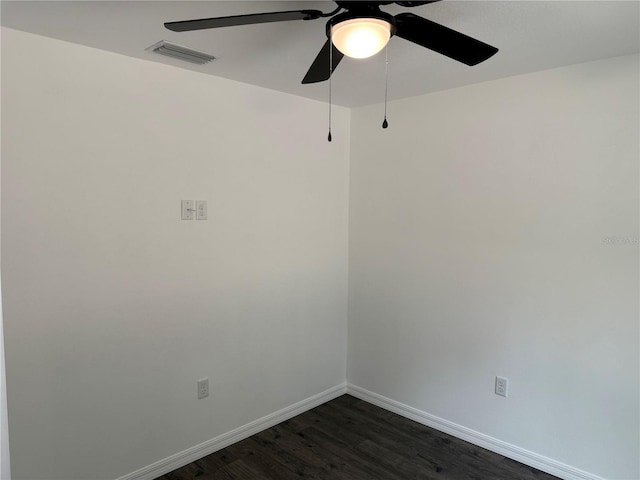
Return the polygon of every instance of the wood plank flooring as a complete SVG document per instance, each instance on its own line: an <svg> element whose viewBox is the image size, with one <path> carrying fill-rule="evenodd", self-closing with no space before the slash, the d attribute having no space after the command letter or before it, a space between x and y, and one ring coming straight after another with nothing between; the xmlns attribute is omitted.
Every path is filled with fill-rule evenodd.
<svg viewBox="0 0 640 480"><path fill-rule="evenodd" d="M347 395L338 398L161 477L156 480L291 480L295 479L334 480L532 480L557 480L557 478L412 421Z"/></svg>

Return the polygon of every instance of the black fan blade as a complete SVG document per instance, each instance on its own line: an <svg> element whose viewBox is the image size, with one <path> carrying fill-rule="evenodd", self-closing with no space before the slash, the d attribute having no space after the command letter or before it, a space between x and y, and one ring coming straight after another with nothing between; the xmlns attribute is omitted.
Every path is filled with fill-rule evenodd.
<svg viewBox="0 0 640 480"><path fill-rule="evenodd" d="M471 66L475 65L489 58L499 51L498 49L485 43L441 25L411 13L402 13L395 16L397 30L396 35L407 40L437 52L453 59Z"/></svg>
<svg viewBox="0 0 640 480"><path fill-rule="evenodd" d="M335 46L332 46L330 40L328 39L318 54L307 73L302 81L302 84L316 83L329 79L330 73L329 67L330 57L330 48L333 47L332 55L332 67L331 71L334 71L344 56Z"/></svg>
<svg viewBox="0 0 640 480"><path fill-rule="evenodd" d="M395 3L403 7L415 7L424 5L437 2L441 0L425 0L423 1L396 1Z"/></svg>
<svg viewBox="0 0 640 480"><path fill-rule="evenodd" d="M297 11L292 11L274 12L243 15L212 18L171 22L164 23L167 29L178 32L224 27L233 26L297 20L310 20L319 18L323 13L317 10L301 10Z"/></svg>

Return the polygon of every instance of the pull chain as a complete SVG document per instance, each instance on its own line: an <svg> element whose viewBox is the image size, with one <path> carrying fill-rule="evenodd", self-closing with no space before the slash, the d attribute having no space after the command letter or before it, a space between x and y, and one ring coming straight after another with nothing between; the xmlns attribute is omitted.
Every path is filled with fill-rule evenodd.
<svg viewBox="0 0 640 480"><path fill-rule="evenodd" d="M384 129L388 128L387 113L387 108L388 86L388 70L389 72L388 63L388 43L385 49L385 89L384 112L384 119L382 124L382 128Z"/></svg>
<svg viewBox="0 0 640 480"><path fill-rule="evenodd" d="M328 142L332 141L331 127L332 111L332 53L333 49L332 38L332 33L330 30L329 37L329 48L330 52L329 53L329 121Z"/></svg>

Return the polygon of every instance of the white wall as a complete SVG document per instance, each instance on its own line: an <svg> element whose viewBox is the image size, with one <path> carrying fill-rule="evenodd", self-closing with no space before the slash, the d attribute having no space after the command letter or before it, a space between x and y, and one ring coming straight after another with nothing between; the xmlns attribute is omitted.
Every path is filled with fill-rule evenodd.
<svg viewBox="0 0 640 480"><path fill-rule="evenodd" d="M345 371L348 201L350 205L349 380L354 384L510 443L610 479L638 478L638 354L638 244L606 245L603 237L638 237L638 57L623 57L497 81L390 103L388 131L380 130L381 105L359 109L350 112L336 107L333 144L326 143L326 106L320 103L11 30L2 29L2 268L13 478L116 478L344 381ZM180 198L209 200L208 222L183 222L178 219ZM205 376L212 380L212 397L195 400L195 379ZM495 374L511 379L508 400L492 393Z"/></svg>
<svg viewBox="0 0 640 480"><path fill-rule="evenodd" d="M381 105L352 110L351 150L348 380L356 385L421 410L564 463L610 479L638 479L639 425L638 226L639 208L639 139L638 56L610 59L486 83L390 103L388 131L380 130ZM507 399L493 395L495 374L510 379L510 395ZM630 237L631 245L606 245L604 237Z"/></svg>
<svg viewBox="0 0 640 480"><path fill-rule="evenodd" d="M346 355L349 110L334 108L334 142L326 142L326 108L324 104L188 71L11 30L2 29L2 234L6 353L13 479L82 479L118 477L344 382ZM209 221L180 221L180 199L208 200ZM210 377L211 397L196 400L196 378Z"/></svg>
<svg viewBox="0 0 640 480"><path fill-rule="evenodd" d="M11 476L10 471L10 453L8 437L8 420L7 405L5 364L4 343L4 332L2 302L2 289L0 280L0 480L9 480ZM1 115L0 118L0 145L2 144L1 135ZM0 174L1 172L1 154L0 156ZM1 76L1 61L0 63L0 78ZM0 79L0 92L1 90L1 77ZM1 194L0 196L0 207L1 205ZM0 222L0 233L1 231L1 220ZM1 244L1 234L0 236L0 246ZM0 263L0 272L1 270L1 261Z"/></svg>
<svg viewBox="0 0 640 480"><path fill-rule="evenodd" d="M6 385L3 329L2 302L0 296L0 479L5 480L9 480L11 476L10 461L10 455L8 435L8 419L7 406ZM1 293L1 285L0 287L0 295Z"/></svg>
<svg viewBox="0 0 640 480"><path fill-rule="evenodd" d="M7 405L6 382L5 365L4 342L4 330L2 308L2 301L1 294L2 290L0 281L0 479L5 480L9 480L11 476L10 470L10 454L8 436L8 418Z"/></svg>

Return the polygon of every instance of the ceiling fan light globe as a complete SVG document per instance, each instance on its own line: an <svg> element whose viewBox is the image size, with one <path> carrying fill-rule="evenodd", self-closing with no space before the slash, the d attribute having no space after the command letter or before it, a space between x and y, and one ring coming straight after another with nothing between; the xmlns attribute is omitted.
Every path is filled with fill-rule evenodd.
<svg viewBox="0 0 640 480"><path fill-rule="evenodd" d="M367 58L374 55L383 49L390 39L391 33L391 25L387 22L383 20L374 18L355 18L357 19L346 20L335 25L331 29L331 38L333 43L340 52L349 57L354 58Z"/></svg>

